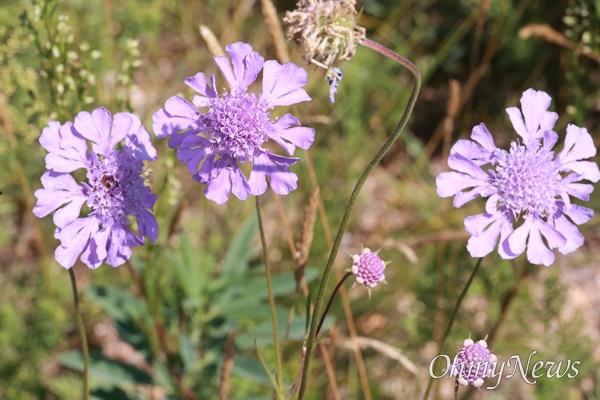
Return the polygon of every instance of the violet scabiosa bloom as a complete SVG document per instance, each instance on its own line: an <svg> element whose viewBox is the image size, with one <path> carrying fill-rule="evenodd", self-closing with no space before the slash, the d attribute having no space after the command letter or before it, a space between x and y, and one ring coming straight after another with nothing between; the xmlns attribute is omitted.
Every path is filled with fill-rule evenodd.
<svg viewBox="0 0 600 400"><path fill-rule="evenodd" d="M156 151L150 141L150 137L137 116L126 113L117 113L113 118L108 110L101 107L91 113L81 112L75 118L74 122L68 122L61 126L60 122L51 122L42 132L40 143L49 153L46 157L47 172L41 178L44 188L36 191L37 203L33 211L36 216L41 218L55 211L53 219L56 226L55 237L61 242L54 255L60 265L68 269L72 267L79 256L88 267L95 269L104 262L114 267L121 265L131 256L131 247L144 244L144 235L155 241L158 234L158 227L152 210L157 197L145 183L145 179L141 176L144 168L143 160L156 160ZM70 173L81 168L86 170L87 182L77 183ZM139 236L129 229L129 215L136 219ZM90 211L83 216L79 217L84 203Z"/></svg>
<svg viewBox="0 0 600 400"><path fill-rule="evenodd" d="M278 143L289 155L293 155L296 147L308 150L314 139L314 129L300 126L298 119L288 113L277 119L270 117L270 110L277 106L287 106L311 99L302 87L307 83L307 72L293 63L280 64L273 60L266 61L248 44L239 42L227 46L226 50L231 59L234 68L226 56L219 56L214 59L230 86L230 91L219 95L217 91L214 74L209 81L202 72L185 80L186 84L198 93L193 100L193 105L179 96L172 97L166 102L165 107L154 114L153 118L155 134L160 138L169 136L169 147L178 149L178 158L187 165L195 180L207 186L205 190L206 197L220 204L227 201L231 192L240 199L245 200L249 194L260 195L267 190L267 176L273 189L279 195L285 195L297 188L297 176L287 169L299 159L276 155L261 146L271 138ZM259 96L247 90L263 69L262 92ZM249 178L245 177L238 164L253 163ZM199 112L194 106L208 109L203 113Z"/></svg>
<svg viewBox="0 0 600 400"><path fill-rule="evenodd" d="M457 376L458 383L463 386L470 384L478 388L482 386L485 378L491 375L497 361L497 357L491 353L485 340L480 340L476 343L471 339L465 339L461 347L460 351L456 356L453 365L451 376Z"/></svg>
<svg viewBox="0 0 600 400"><path fill-rule="evenodd" d="M384 271L386 267L386 263L378 256L376 252L371 252L370 248L364 248L360 253L352 256L353 264L351 268L348 272L350 272L356 276L354 285L359 284L365 285L369 291L369 298L371 295L371 289L376 287L381 282L385 282L385 278Z"/></svg>
<svg viewBox="0 0 600 400"><path fill-rule="evenodd" d="M436 180L438 194L442 197L454 196L454 206L459 207L479 196L488 198L485 213L465 218L465 228L471 235L467 247L472 257L482 257L493 251L500 236L498 252L504 259L511 259L521 254L527 249L527 258L533 264L551 265L555 258L551 249L557 248L562 254L567 254L579 248L585 239L576 226L587 222L593 215L593 210L570 202L570 196L587 202L594 186L579 182L585 179L596 183L600 178L598 165L587 159L595 156L596 150L592 138L586 129L569 124L563 149L557 156L552 150L559 137L552 129L559 115L547 111L552 99L544 92L530 89L523 93L521 100L522 112L516 107L507 108L507 112L514 128L521 140L512 142L509 151L496 148L492 136L483 123L474 127L471 136L472 140L459 140L452 148L448 163L455 171L441 173Z"/></svg>

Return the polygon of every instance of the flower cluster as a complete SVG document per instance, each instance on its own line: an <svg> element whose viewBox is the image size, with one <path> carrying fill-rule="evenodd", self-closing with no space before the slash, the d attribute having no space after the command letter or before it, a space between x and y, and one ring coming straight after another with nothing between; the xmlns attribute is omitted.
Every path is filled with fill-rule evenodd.
<svg viewBox="0 0 600 400"><path fill-rule="evenodd" d="M451 376L457 376L458 383L463 386L470 384L477 388L481 387L485 378L491 375L494 365L497 361L497 357L491 353L485 340L480 340L476 343L471 339L465 339L463 343L460 351L455 358Z"/></svg>
<svg viewBox="0 0 600 400"><path fill-rule="evenodd" d="M381 282L385 282L385 278L384 271L386 267L386 263L374 252L373 252L368 248L364 248L360 253L352 256L353 264L349 271L356 276L355 280L355 284L361 284L366 286L369 290L369 297L371 293L370 290L375 287Z"/></svg>
<svg viewBox="0 0 600 400"><path fill-rule="evenodd" d="M521 100L522 112L516 107L507 108L507 112L514 128L521 140L512 142L508 151L497 148L490 133L483 123L474 127L471 136L472 140L459 140L453 147L447 164L456 171L441 173L437 178L437 192L442 197L454 196L454 206L459 207L480 196L487 197L486 212L465 219L466 230L472 235L467 246L472 257L482 257L493 251L499 239L498 252L505 259L513 259L527 250L527 259L534 264L552 265L555 257L551 249L557 248L564 255L575 250L583 244L584 238L576 226L587 222L593 215L593 210L571 203L570 196L588 202L593 185L581 183L582 179L598 183L600 173L597 164L587 159L595 156L596 150L592 138L586 129L569 124L563 150L557 155L551 150L558 140L558 134L552 130L559 115L547 111L552 99L544 92L530 89L523 93Z"/></svg>
<svg viewBox="0 0 600 400"><path fill-rule="evenodd" d="M273 60L266 61L248 44L239 42L227 46L226 50L231 59L232 65L226 56L215 57L215 61L230 86L230 91L220 95L216 89L216 83L214 75L209 79L201 72L185 80L186 84L198 93L193 100L193 104L178 96L169 98L164 107L153 115L154 133L160 138L169 137L169 147L178 149L178 158L187 165L195 180L207 186L205 190L206 197L220 204L228 201L231 192L243 201L249 194L260 195L267 190L267 177L275 193L286 195L297 187L297 176L288 169L299 160L274 154L261 146L270 139L279 144L289 155L293 155L296 147L308 150L314 139L314 129L300 126L297 118L288 113L277 119L271 117L270 110L277 106L288 106L311 99L302 87L307 83L307 72L293 63L280 64ZM247 89L255 80L262 69L262 93L258 96ZM238 164L252 163L253 167L247 180ZM203 114L196 107L207 109Z"/></svg>
<svg viewBox="0 0 600 400"><path fill-rule="evenodd" d="M61 242L55 253L56 260L67 269L73 266L78 257L90 268L95 269L104 262L115 267L124 263L131 255L131 247L144 244L144 235L155 241L158 234L158 227L152 210L157 197L153 194L142 176L145 160L155 160L157 155L150 141L150 137L137 116L126 113L118 113L112 117L110 112L103 108L96 108L92 113L82 112L77 115L74 121L65 123L51 122L42 132L40 143L49 153L46 157L46 171L42 178L43 189L36 190L37 203L33 211L36 216L40 218L54 212L55 236ZM70 173L83 168L86 172L87 181L78 184ZM139 236L129 229L129 215L136 219ZM80 216L84 204L90 210L84 217Z"/></svg>

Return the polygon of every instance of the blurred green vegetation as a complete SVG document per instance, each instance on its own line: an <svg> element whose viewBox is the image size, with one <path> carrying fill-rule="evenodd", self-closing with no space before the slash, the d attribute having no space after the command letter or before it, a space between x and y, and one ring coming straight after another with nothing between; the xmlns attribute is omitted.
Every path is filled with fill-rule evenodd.
<svg viewBox="0 0 600 400"><path fill-rule="evenodd" d="M363 349L372 395L379 399L417 398L423 393L429 362L435 355L451 309L474 264L466 251L463 218L483 209L482 201L454 210L451 200L436 197L435 176L446 167L444 159L455 140L468 137L473 125L484 121L500 146L516 138L503 109L517 105L522 92L530 87L548 92L560 117L556 129L562 139L568 122L586 127L600 146L600 74L597 61L580 54L583 45L600 54L600 10L594 0L564 0L550 7L545 2L522 0L400 1L364 0L360 23L367 28L367 36L412 60L423 72L424 85L408 128L364 187L342 250L353 254L363 245L382 249L382 258L394 261L385 272L389 286L377 287L370 302L362 287L349 292L357 333L395 347L418 367L416 376L391 357L372 348ZM135 111L151 132L151 116L172 94L189 93L182 81L199 71L218 72L198 31L199 23L210 27L223 45L241 40L248 42L267 59L277 57L258 0L222 1L108 1L7 1L0 3L0 249L0 399L67 399L80 397L81 356L67 274L52 260L55 243L51 218L37 220L31 212L44 168L44 152L36 140L49 120L71 121L76 113L102 105L112 111ZM235 339L230 398L271 398L270 383L255 351L255 338L272 369L275 365L268 308L252 203L232 199L223 207L208 201L164 141L155 141L161 157L150 166L152 188L160 196L154 211L161 227L158 243L135 249L132 263L139 286L127 268L103 266L94 272L76 265L92 359L91 383L95 398L115 399L183 398L187 389L201 399L217 397L229 332ZM495 254L486 258L460 312L449 341L459 344L467 335L483 339L504 316L492 346L501 360L519 353L524 360L535 350L534 360L580 360L579 374L573 379L540 379L532 386L514 376L492 391L469 392L470 398L598 399L598 275L600 236L600 194L597 188L589 204L597 215L581 229L587 243L573 255L559 256L551 268L530 266L521 258L509 263ZM355 58L341 65L344 75L335 103L330 105L322 71L308 67L310 103L301 104L295 113L318 133L310 154L332 231L337 227L354 181L401 116L410 91L410 75L392 62L361 47ZM286 384L294 383L300 368L306 299L301 292L294 300L293 261L272 196L265 198L266 229L274 268L280 331L284 334L290 308L296 310L284 352ZM335 301L330 320L331 333L326 340L342 398L363 398L341 302ZM299 235L303 209L312 187L305 154L300 154L298 190L281 200L294 234ZM313 294L328 252L325 231L318 220L306 277ZM314 359L309 398L334 398L321 356ZM570 48L558 45L544 36L523 37L530 24L547 24L574 45ZM444 378L436 385L436 398L452 398L453 381ZM294 7L295 0L275 1L280 16ZM288 48L296 63L306 66L289 43ZM340 255L337 268L346 269L350 262ZM217 73L217 86L226 85Z"/></svg>

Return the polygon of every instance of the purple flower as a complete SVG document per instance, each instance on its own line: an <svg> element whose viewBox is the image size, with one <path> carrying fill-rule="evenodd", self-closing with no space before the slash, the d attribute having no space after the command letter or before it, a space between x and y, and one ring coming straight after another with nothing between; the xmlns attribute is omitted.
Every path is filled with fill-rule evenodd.
<svg viewBox="0 0 600 400"><path fill-rule="evenodd" d="M227 46L226 50L231 58L233 69L228 57L220 56L213 58L231 87L229 92L218 94L214 75L208 80L202 72L186 79L185 83L200 94L194 96L193 105L179 96L171 97L153 117L154 130L158 138L169 136L169 148L178 148L178 158L187 165L195 180L206 185L205 193L208 198L220 204L228 201L231 192L243 201L249 194L260 195L267 190L267 176L271 186L276 193L285 195L297 188L297 176L288 169L299 159L276 155L261 146L271 138L278 143L289 155L293 155L296 147L308 150L314 139L314 129L300 126L298 119L288 113L278 119L271 117L270 110L277 106L287 106L311 99L302 87L307 83L307 72L293 63L280 64L273 60L266 61L248 44L239 42ZM255 80L263 69L262 92L259 96L246 90ZM248 180L237 164L253 163ZM202 114L195 107L207 109Z"/></svg>
<svg viewBox="0 0 600 400"><path fill-rule="evenodd" d="M329 85L329 95L331 104L335 103L335 96L337 93L337 89L343 77L342 71L338 68L333 68L328 72L326 77Z"/></svg>
<svg viewBox="0 0 600 400"><path fill-rule="evenodd" d="M471 339L465 339L461 347L460 352L456 355L451 374L451 376L457 376L458 383L463 386L470 384L478 388L483 384L485 378L491 375L497 359L495 355L491 353L485 340L480 340L476 343Z"/></svg>
<svg viewBox="0 0 600 400"><path fill-rule="evenodd" d="M347 271L355 275L355 284L364 285L369 289L369 298L371 295L371 289L375 288L380 282L385 282L385 277L384 272L387 264L378 256L376 252L371 252L370 248L365 248L358 254L352 255L353 264L350 270Z"/></svg>
<svg viewBox="0 0 600 400"><path fill-rule="evenodd" d="M82 112L77 115L74 122L68 122L61 126L60 122L51 122L43 131L39 141L49 153L46 157L47 172L41 178L44 188L34 192L38 200L33 212L36 216L41 218L55 211L53 219L56 226L55 237L61 242L54 255L61 266L71 268L79 256L88 267L95 269L104 262L114 267L121 265L131 256L131 247L144 244L144 235L155 241L158 234L158 226L152 211L157 196L145 185L143 160L156 160L156 151L150 141L150 137L137 116L126 113L118 113L112 118L109 111L101 107L96 109L92 113ZM81 168L86 170L87 181L78 184L70 173ZM128 216L135 217L139 233L139 237L128 228L129 222ZM84 203L89 211L80 216Z"/></svg>
<svg viewBox="0 0 600 400"><path fill-rule="evenodd" d="M587 202L594 186L579 182L585 179L596 183L600 178L598 165L587 159L595 156L596 150L592 138L586 129L569 124L563 149L557 156L552 150L559 137L552 129L558 117L556 113L547 111L552 99L545 93L530 89L523 93L521 100L523 115L516 106L507 109L511 122L521 140L512 142L509 151L496 148L492 136L483 124L474 127L471 136L472 140L459 140L452 148L448 163L455 171L441 173L436 180L438 194L442 197L454 196L454 206L459 207L479 196L488 197L485 213L465 218L465 228L471 235L467 247L472 257L482 257L493 251L500 237L498 252L504 259L511 259L521 254L527 249L527 259L534 264L552 265L555 258L551 249L557 248L562 254L567 254L579 248L585 239L576 226L587 222L593 215L593 210L571 203L570 196Z"/></svg>

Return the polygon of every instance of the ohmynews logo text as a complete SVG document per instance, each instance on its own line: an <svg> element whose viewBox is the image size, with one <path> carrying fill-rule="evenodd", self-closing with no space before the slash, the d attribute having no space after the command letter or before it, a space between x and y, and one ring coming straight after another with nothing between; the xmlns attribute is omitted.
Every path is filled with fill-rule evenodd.
<svg viewBox="0 0 600 400"><path fill-rule="evenodd" d="M484 362L472 363L466 369L463 364L459 366L457 360L459 356L464 351L460 351L452 361L448 355L438 355L430 362L429 369L429 375L433 378L438 379L447 375L451 378L455 377L472 376L471 373L475 371L475 375L487 378L496 379L495 385L486 387L486 389L494 389L498 387L503 378L509 379L519 372L522 379L527 383L532 385L538 382L537 380L545 375L548 379L555 378L562 379L565 375L570 379L575 378L579 372L577 366L582 362L569 360L556 362L554 361L538 361L531 365L532 356L538 352L534 351L528 356L526 364L522 362L520 355L513 355L505 361ZM434 365L440 358L446 361L446 365L441 375L436 375L434 371Z"/></svg>

